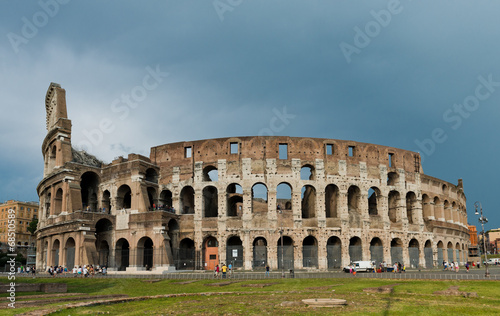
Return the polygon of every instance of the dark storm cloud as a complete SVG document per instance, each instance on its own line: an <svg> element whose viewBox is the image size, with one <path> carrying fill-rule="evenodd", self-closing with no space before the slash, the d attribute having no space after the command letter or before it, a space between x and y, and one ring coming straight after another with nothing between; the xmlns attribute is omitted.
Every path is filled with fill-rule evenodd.
<svg viewBox="0 0 500 316"><path fill-rule="evenodd" d="M68 113L73 123L73 142L76 146L92 141L92 153L107 161L131 151L148 155L150 147L169 142L227 136L268 134L349 139L420 151L425 159L424 172L454 183L463 177L468 201L481 200L486 213L496 206L491 189L496 184L495 157L500 153L496 142L500 104L500 91L494 91L464 118L456 109L467 97L474 96L480 76L500 82L498 28L499 2L433 1L224 1L84 1L43 0L39 2L2 2L0 13L0 62L3 115L0 119L1 147L0 199L35 200L34 186L42 178L40 145L45 135L44 94L50 82L58 82L67 90ZM168 74L131 107L119 99L140 91L149 69L157 68ZM450 110L462 120L458 128L442 117ZM291 116L284 122L276 113L284 109ZM432 137L436 128L443 132L438 142ZM354 46L355 52L348 55L341 47ZM39 25L34 35L26 21ZM102 130L103 119L114 127ZM45 13L48 20L33 21ZM492 227L498 227L499 218L494 218Z"/></svg>

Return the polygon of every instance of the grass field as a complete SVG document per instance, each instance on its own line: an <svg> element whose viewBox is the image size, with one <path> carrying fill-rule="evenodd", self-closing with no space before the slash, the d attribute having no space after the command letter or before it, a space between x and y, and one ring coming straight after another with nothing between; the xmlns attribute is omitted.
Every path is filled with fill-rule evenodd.
<svg viewBox="0 0 500 316"><path fill-rule="evenodd" d="M35 307L0 310L0 315L14 315L29 311L51 308L55 308L60 310L50 315L97 315L101 314L118 315L280 315L329 315L333 314L354 315L500 315L500 283L493 281L440 281L359 279L354 277L350 279L287 279L254 281L250 280L240 281L224 286L209 286L222 280L201 280L186 284L177 284L180 280L163 280L149 284L143 279L74 279L70 278L50 279L19 279L15 282L67 282L69 293L81 293L93 295L126 294L132 297L172 294L191 293L189 296L149 299L124 303L64 309L64 305L71 302L53 303ZM303 305L283 307L281 303L285 301L298 301L309 298L333 298L346 299L348 303L346 307L330 308L313 308ZM469 297L446 295L434 295L435 291L447 290L451 286L458 286L460 291L477 293L477 297ZM362 289L396 284L392 293L384 294L367 293ZM17 293L17 302L24 300L19 297L38 293ZM215 293L224 292L226 293L208 296L200 293ZM1 294L3 303L7 302L6 294ZM6 283L6 278L0 278L0 282Z"/></svg>

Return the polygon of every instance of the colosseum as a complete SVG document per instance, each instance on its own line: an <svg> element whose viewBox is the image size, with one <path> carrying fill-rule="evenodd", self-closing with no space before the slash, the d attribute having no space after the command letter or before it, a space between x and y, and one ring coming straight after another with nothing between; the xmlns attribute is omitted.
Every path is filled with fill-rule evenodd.
<svg viewBox="0 0 500 316"><path fill-rule="evenodd" d="M338 269L356 260L372 260L378 263L403 262L406 266L429 268L440 264L443 260L466 262L469 234L467 228L466 201L461 180L454 184L423 174L419 153L390 147L343 140L279 136L235 137L171 143L150 148L150 157L133 154L104 163L88 153L75 150L71 143L71 122L68 118L64 90L57 84L51 83L46 96L47 134L43 142L44 177L37 188L42 212L37 232L37 266L44 269L52 265L72 266L87 264L104 265L116 273L163 273L179 270L212 270L216 264L231 263L235 269L257 270L269 265L271 269L326 270Z"/></svg>

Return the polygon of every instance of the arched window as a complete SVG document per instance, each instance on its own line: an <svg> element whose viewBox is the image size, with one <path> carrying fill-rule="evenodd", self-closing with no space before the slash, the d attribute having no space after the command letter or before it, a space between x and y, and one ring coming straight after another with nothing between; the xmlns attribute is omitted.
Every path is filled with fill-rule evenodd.
<svg viewBox="0 0 500 316"><path fill-rule="evenodd" d="M395 191L390 191L388 198L388 206L389 208L388 213L390 221L394 223L398 222L400 219L400 214L398 214L399 202L400 196L399 192Z"/></svg>
<svg viewBox="0 0 500 316"><path fill-rule="evenodd" d="M186 186L181 190L180 197L180 207L183 215L184 214L194 214L194 189L190 186Z"/></svg>
<svg viewBox="0 0 500 316"><path fill-rule="evenodd" d="M371 187L368 191L368 207L369 215L379 215L378 212L378 199L380 195L380 191L379 189L375 187Z"/></svg>
<svg viewBox="0 0 500 316"><path fill-rule="evenodd" d="M211 165L206 167L203 170L203 181L214 182L218 181L218 171L216 167Z"/></svg>
<svg viewBox="0 0 500 316"><path fill-rule="evenodd" d="M315 178L315 170L313 166L309 164L307 164L302 167L300 171L300 176L301 180L314 180Z"/></svg>
<svg viewBox="0 0 500 316"><path fill-rule="evenodd" d="M337 186L332 184L331 184L326 187L325 192L325 205L326 217L329 218L337 218L338 216L338 202L339 190Z"/></svg>
<svg viewBox="0 0 500 316"><path fill-rule="evenodd" d="M82 210L94 212L97 211L97 197L99 182L99 178L97 174L89 171L84 173L81 177L80 185L81 189L82 206Z"/></svg>
<svg viewBox="0 0 500 316"><path fill-rule="evenodd" d="M292 188L290 184L283 182L284 183L280 183L277 187L277 209L280 210L291 210L292 208Z"/></svg>
<svg viewBox="0 0 500 316"><path fill-rule="evenodd" d="M243 192L242 188L239 184L233 183L228 186L226 191L227 201L227 216L234 217L241 217L243 210Z"/></svg>
<svg viewBox="0 0 500 316"><path fill-rule="evenodd" d="M252 211L253 213L266 212L268 211L268 201L267 188L264 184L260 183L256 183L252 188Z"/></svg>
<svg viewBox="0 0 500 316"><path fill-rule="evenodd" d="M130 186L126 185L121 185L123 186L120 186L117 192L117 209L130 209L131 207L131 196L132 198Z"/></svg>
<svg viewBox="0 0 500 316"><path fill-rule="evenodd" d="M302 188L301 193L301 202L302 218L312 218L316 217L316 191L314 187L310 185L307 185Z"/></svg>
<svg viewBox="0 0 500 316"><path fill-rule="evenodd" d="M204 217L217 217L218 215L218 189L213 186L208 186L203 189L203 213Z"/></svg>

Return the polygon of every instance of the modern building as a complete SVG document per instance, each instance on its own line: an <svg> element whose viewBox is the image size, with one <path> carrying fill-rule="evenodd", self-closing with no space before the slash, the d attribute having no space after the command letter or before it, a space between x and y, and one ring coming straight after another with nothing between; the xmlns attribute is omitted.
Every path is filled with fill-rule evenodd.
<svg viewBox="0 0 500 316"><path fill-rule="evenodd" d="M9 230L8 226L9 214L15 214L15 243L19 251L25 252L26 248L30 246L34 246L36 241L35 237L28 231L28 228L33 219L38 218L39 208L38 202L26 202L11 200L9 200L0 205L0 243L7 244ZM14 212L9 212L9 210L13 210Z"/></svg>
<svg viewBox="0 0 500 316"><path fill-rule="evenodd" d="M235 137L173 143L151 148L149 157L133 154L118 158L107 164L84 152L75 151L71 144L71 122L67 117L65 90L52 82L45 98L47 133L41 149L45 162L43 179L37 187L41 208L40 224L37 233L37 266L44 268L50 265L101 264L115 270L138 273L163 272L179 269L212 269L216 264L231 263L236 269L255 270L269 265L272 269L308 269L317 270L338 269L352 261L401 262L410 267L433 267L444 260L466 262L468 254L469 235L462 179L456 185L424 174L418 153L401 149L352 141L317 138L274 136L270 137Z"/></svg>

